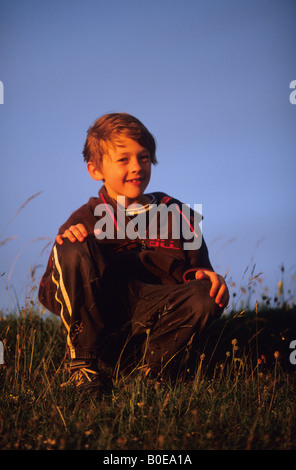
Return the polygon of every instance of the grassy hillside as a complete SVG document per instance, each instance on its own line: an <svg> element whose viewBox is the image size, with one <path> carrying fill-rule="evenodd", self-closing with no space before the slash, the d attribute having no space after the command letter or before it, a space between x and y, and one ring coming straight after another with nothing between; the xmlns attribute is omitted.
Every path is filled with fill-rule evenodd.
<svg viewBox="0 0 296 470"><path fill-rule="evenodd" d="M4 345L4 364L0 366L0 449L154 449L158 450L177 449L296 449L296 366L290 363L291 348L289 343L296 338L296 307L287 309L285 305L275 309L263 309L224 316L211 326L200 342L195 373L185 381L180 379L163 383L143 378L138 370L129 376L119 375L111 388L95 397L79 395L74 388L60 388L60 384L68 378L67 373L64 369L64 352L65 336L57 317L45 317L35 308L25 309L18 315L5 315L0 320L0 339Z"/></svg>

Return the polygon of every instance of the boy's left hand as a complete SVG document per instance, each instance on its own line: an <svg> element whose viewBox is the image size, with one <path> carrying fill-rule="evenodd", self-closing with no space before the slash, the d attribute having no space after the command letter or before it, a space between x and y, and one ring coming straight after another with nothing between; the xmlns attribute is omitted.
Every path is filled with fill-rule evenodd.
<svg viewBox="0 0 296 470"><path fill-rule="evenodd" d="M210 291L210 296L214 298L215 296L215 301L220 307L224 308L228 305L229 299L229 292L224 278L220 275L212 271L208 270L200 270L195 273L195 278L199 280L204 279L209 279L212 285Z"/></svg>
<svg viewBox="0 0 296 470"><path fill-rule="evenodd" d="M80 223L80 224L70 226L69 229L65 230L63 234L61 235L57 235L56 240L56 242L60 245L64 244L63 243L63 239L67 238L68 239L73 243L77 240L81 242L83 242L85 238L88 234L86 229L84 225Z"/></svg>

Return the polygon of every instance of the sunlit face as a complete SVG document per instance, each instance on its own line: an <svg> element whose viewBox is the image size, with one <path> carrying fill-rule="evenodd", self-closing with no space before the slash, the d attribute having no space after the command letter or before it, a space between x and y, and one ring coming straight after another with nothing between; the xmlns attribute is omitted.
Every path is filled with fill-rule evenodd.
<svg viewBox="0 0 296 470"><path fill-rule="evenodd" d="M94 164L89 161L88 170L93 179L103 180L109 196L115 199L119 196L125 196L126 200L126 207L133 203L145 204L146 200L143 194L150 180L151 170L151 165L150 152L144 147L135 141L127 137L121 136L112 144L108 144L108 152L104 155L101 167L99 170L95 168Z"/></svg>

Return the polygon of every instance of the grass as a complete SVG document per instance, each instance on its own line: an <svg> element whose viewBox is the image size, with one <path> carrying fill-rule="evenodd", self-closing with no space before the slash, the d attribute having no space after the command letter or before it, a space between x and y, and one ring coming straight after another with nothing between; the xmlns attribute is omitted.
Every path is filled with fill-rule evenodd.
<svg viewBox="0 0 296 470"><path fill-rule="evenodd" d="M196 372L186 381L178 380L161 383L143 378L138 370L129 376L119 375L111 390L96 397L79 395L74 388L61 388L60 384L66 380L64 349L65 336L57 317L46 317L33 305L27 305L19 315L4 315L0 321L0 337L4 345L5 364L0 366L0 449L68 449L124 450L141 449L157 450L232 449L296 449L296 367L289 362L290 340L295 339L296 308L264 309L225 316L213 324L201 340Z"/></svg>
<svg viewBox="0 0 296 470"><path fill-rule="evenodd" d="M131 375L116 374L112 389L97 396L79 395L75 388L63 388L59 386L69 378L65 369L65 334L57 317L44 315L44 310L28 297L22 309L17 303L17 313L0 313L0 338L4 347L4 364L0 365L0 450L153 450L209 450L270 449L289 450L296 449L296 365L290 364L291 341L296 340L296 308L293 293L288 289L284 292L284 267L276 296L270 296L265 288L259 302L252 306L254 295L261 282L260 275L254 275L254 268L247 280L247 268L242 279L247 283L238 287L232 282L228 283L231 289L231 313L214 322L200 339L195 371L186 381L179 379L160 383L143 377L138 369ZM0 247L10 241L13 237L3 239L3 234L9 224L39 192L23 203L0 235ZM36 290L35 268L30 275L34 286L30 292L31 298Z"/></svg>

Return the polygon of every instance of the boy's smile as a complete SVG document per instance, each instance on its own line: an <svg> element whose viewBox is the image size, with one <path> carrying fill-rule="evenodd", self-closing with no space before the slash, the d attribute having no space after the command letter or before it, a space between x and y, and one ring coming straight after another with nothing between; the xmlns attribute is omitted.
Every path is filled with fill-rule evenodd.
<svg viewBox="0 0 296 470"><path fill-rule="evenodd" d="M88 170L92 178L98 180L103 180L110 197L115 199L119 196L125 196L126 200L126 207L133 203L145 204L146 199L143 194L150 180L151 170L151 163L150 152L144 147L137 142L127 137L121 136L112 143L107 145L108 151L104 156L101 168L98 170L92 162L88 162Z"/></svg>

